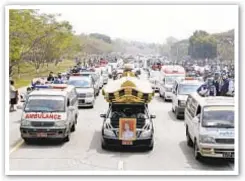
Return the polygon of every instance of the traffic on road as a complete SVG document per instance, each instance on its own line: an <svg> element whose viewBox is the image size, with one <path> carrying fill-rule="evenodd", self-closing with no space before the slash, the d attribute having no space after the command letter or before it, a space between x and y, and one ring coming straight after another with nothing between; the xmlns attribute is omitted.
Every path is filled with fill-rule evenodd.
<svg viewBox="0 0 245 181"><path fill-rule="evenodd" d="M71 170L140 170L204 171L227 170L231 172L234 168L235 149L234 122L235 103L234 98L235 91L234 86L234 68L226 66L222 69L220 65L206 66L203 71L201 66L186 64L178 65L165 61L160 61L150 66L144 66L148 57L143 59L137 58L129 62L117 57L110 62L104 57L89 65L78 62L76 66L56 75L52 72L45 78L40 78L33 80L26 90L19 91L20 101L16 111L10 112L10 123L9 143L10 153L9 157L10 163L10 170L14 171L21 170L52 170L56 171Z"/></svg>

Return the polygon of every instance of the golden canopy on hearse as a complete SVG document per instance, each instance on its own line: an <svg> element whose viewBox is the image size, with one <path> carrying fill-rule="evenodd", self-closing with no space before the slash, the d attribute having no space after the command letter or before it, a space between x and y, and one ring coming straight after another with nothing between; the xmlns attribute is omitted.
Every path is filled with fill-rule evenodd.
<svg viewBox="0 0 245 181"><path fill-rule="evenodd" d="M134 76L134 73L129 70L125 70L123 74L123 77L119 79L109 83L102 91L102 93L104 96L107 102L112 103L149 103L152 99L154 95L154 92L152 88L150 83L147 81L141 80Z"/></svg>

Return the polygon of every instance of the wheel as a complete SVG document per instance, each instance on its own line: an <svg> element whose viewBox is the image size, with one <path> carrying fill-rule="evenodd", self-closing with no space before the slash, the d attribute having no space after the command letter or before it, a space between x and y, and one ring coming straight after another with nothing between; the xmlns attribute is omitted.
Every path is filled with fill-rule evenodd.
<svg viewBox="0 0 245 181"><path fill-rule="evenodd" d="M179 119L180 117L176 108L175 111L176 119Z"/></svg>
<svg viewBox="0 0 245 181"><path fill-rule="evenodd" d="M101 148L104 150L108 150L110 148L102 142L101 144Z"/></svg>
<svg viewBox="0 0 245 181"><path fill-rule="evenodd" d="M76 128L75 129L75 124L77 123L74 122L71 128L71 132L74 132Z"/></svg>
<svg viewBox="0 0 245 181"><path fill-rule="evenodd" d="M69 142L70 140L70 131L69 129L67 135L64 139L64 142Z"/></svg>
<svg viewBox="0 0 245 181"><path fill-rule="evenodd" d="M196 160L200 160L201 158L201 156L199 152L197 151L199 151L196 141L194 143L194 156Z"/></svg>
<svg viewBox="0 0 245 181"><path fill-rule="evenodd" d="M23 139L26 145L27 144L31 144L32 143L32 139L28 138L23 138Z"/></svg>
<svg viewBox="0 0 245 181"><path fill-rule="evenodd" d="M163 94L163 97L162 95L164 102L168 102L167 101L165 97L165 94Z"/></svg>
<svg viewBox="0 0 245 181"><path fill-rule="evenodd" d="M147 148L148 151L152 151L154 147L154 143L151 143L153 144L148 147Z"/></svg>
<svg viewBox="0 0 245 181"><path fill-rule="evenodd" d="M186 133L187 145L191 147L193 146L193 143L191 139L189 134L188 127L186 127Z"/></svg>

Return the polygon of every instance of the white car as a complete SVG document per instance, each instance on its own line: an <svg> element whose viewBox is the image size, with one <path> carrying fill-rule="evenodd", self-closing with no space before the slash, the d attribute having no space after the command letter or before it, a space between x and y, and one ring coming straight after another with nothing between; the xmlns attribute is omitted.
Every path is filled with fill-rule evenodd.
<svg viewBox="0 0 245 181"><path fill-rule="evenodd" d="M175 114L177 119L180 117L184 117L185 110L186 106L186 102L188 95L189 95L198 91L197 90L204 82L197 80L196 80L193 78L188 78L188 80L186 79L179 80L175 80L175 82L173 86L172 95L172 110Z"/></svg>
<svg viewBox="0 0 245 181"><path fill-rule="evenodd" d="M75 86L77 94L78 100L78 107L89 107L93 108L95 103L95 97L96 95L94 86L93 81L91 77L83 77L77 76L79 77L70 77L69 82L68 80L68 85L72 85Z"/></svg>

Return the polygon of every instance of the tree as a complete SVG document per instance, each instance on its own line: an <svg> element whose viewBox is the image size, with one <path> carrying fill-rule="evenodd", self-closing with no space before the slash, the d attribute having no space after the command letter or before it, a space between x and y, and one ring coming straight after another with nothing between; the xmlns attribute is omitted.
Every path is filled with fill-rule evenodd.
<svg viewBox="0 0 245 181"><path fill-rule="evenodd" d="M36 10L10 10L10 24L9 28L10 36L9 35L10 43L9 56L10 62L10 75L12 75L14 67L24 61L31 63L35 66L36 71L38 72L39 68L46 63L53 63L58 64L63 57L73 54L80 50L80 42L76 41L77 39L72 31L72 26L66 21L58 22L56 19L58 15L50 14L41 14Z"/></svg>
<svg viewBox="0 0 245 181"><path fill-rule="evenodd" d="M207 32L203 31L195 31L191 37L189 39L189 44L188 53L192 58L197 59L207 59L205 58L212 59L216 57L217 57L217 42L216 38L212 35L209 35Z"/></svg>
<svg viewBox="0 0 245 181"><path fill-rule="evenodd" d="M90 36L94 38L102 40L107 43L111 44L112 42L110 37L106 35L98 33L91 33Z"/></svg>

